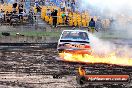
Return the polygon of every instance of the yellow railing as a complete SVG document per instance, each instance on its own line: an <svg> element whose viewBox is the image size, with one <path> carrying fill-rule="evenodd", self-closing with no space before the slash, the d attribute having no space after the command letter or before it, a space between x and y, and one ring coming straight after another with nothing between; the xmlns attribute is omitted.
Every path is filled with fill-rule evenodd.
<svg viewBox="0 0 132 88"><path fill-rule="evenodd" d="M84 12L80 14L81 13L73 12L75 13L70 12L67 17L68 17L67 23L68 21L67 25L68 23L68 26L80 26L87 27L89 22L91 18L88 12ZM65 23L66 17L64 18L62 18L62 14L65 13L61 11L60 8L59 8L55 6L47 6L49 7L43 6L41 12L41 18L45 21L51 25L52 25L52 20L53 22L52 16L47 16L46 13L49 8L51 12L52 11L54 10L52 9L57 9L58 10L57 19L57 24L60 25L66 25L66 21Z"/></svg>
<svg viewBox="0 0 132 88"><path fill-rule="evenodd" d="M12 4L4 4L0 6L0 11L1 9L6 12L8 12L6 11L11 12L12 10Z"/></svg>

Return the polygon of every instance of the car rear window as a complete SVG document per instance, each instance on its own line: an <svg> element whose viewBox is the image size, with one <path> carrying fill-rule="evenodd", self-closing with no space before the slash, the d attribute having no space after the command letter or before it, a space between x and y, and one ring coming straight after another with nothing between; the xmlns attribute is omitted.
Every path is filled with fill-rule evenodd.
<svg viewBox="0 0 132 88"><path fill-rule="evenodd" d="M61 39L74 40L89 40L88 35L86 32L80 32L68 31L64 31L62 35Z"/></svg>

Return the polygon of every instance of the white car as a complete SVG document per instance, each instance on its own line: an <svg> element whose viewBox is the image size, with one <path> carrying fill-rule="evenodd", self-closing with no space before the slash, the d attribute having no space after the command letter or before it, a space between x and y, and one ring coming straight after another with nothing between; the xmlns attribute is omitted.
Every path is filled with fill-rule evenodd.
<svg viewBox="0 0 132 88"><path fill-rule="evenodd" d="M61 35L59 40L58 43L57 49L59 53L64 52L72 52L82 54L91 54L91 48L89 40L88 31L82 30L64 30Z"/></svg>

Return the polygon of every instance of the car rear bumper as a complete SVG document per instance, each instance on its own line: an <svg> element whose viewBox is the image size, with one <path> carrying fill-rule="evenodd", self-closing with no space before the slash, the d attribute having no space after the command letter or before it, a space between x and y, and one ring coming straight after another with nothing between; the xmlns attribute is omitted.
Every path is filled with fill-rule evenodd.
<svg viewBox="0 0 132 88"><path fill-rule="evenodd" d="M63 52L68 53L81 54L87 54L91 55L92 51L93 50L87 49L58 49L58 52L61 53Z"/></svg>

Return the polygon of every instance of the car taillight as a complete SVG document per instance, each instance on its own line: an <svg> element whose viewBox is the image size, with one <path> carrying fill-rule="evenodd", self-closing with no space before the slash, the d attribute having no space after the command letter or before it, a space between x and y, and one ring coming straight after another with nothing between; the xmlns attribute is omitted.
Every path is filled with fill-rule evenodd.
<svg viewBox="0 0 132 88"><path fill-rule="evenodd" d="M85 45L85 48L91 48L90 45Z"/></svg>

